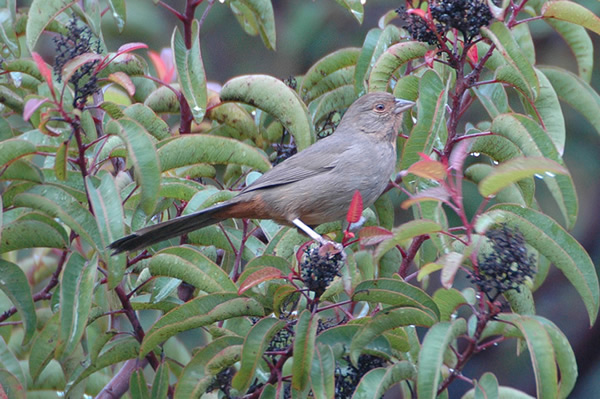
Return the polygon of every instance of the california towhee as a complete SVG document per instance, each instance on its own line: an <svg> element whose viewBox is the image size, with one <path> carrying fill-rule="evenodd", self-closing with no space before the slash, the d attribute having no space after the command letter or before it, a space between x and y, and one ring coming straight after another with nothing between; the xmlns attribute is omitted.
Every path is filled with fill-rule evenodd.
<svg viewBox="0 0 600 399"><path fill-rule="evenodd" d="M109 247L116 253L137 250L158 242L187 233L229 218L271 219L282 224L295 225L319 242L324 243L324 239L307 226L343 219L347 211L356 190L360 190L365 208L372 205L384 190L395 168L397 131L401 128L402 112L414 106L413 102L396 98L389 93L377 92L362 96L350 106L333 134L320 140L308 148L292 156L264 174L232 199L197 212L143 228L136 232L112 243Z"/></svg>

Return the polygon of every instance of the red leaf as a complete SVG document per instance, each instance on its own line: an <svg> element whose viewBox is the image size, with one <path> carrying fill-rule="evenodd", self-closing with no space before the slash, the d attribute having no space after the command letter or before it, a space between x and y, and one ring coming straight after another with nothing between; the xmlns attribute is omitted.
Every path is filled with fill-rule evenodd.
<svg viewBox="0 0 600 399"><path fill-rule="evenodd" d="M422 160L415 163L408 168L407 172L415 175L421 177L438 181L441 181L445 179L447 174L445 166L441 162L432 160Z"/></svg>
<svg viewBox="0 0 600 399"><path fill-rule="evenodd" d="M356 190L353 197L351 202L347 213L346 220L350 223L355 223L359 221L362 215L363 209L363 201L360 192Z"/></svg>
<svg viewBox="0 0 600 399"><path fill-rule="evenodd" d="M359 231L359 237L361 244L366 246L375 245L393 236L392 232L388 230L378 226L367 226Z"/></svg>
<svg viewBox="0 0 600 399"><path fill-rule="evenodd" d="M118 84L126 90L131 97L135 94L135 86L131 79L128 75L120 71L109 74L108 79L113 82Z"/></svg>
<svg viewBox="0 0 600 399"><path fill-rule="evenodd" d="M433 68L433 64L437 50L429 50L425 53L424 58L426 64L429 68Z"/></svg>
<svg viewBox="0 0 600 399"><path fill-rule="evenodd" d="M430 156L424 153L420 152L418 152L418 154L422 160L430 161L433 159Z"/></svg>
<svg viewBox="0 0 600 399"><path fill-rule="evenodd" d="M420 192L412 196L407 200L403 201L401 204L401 208L405 210L414 204L425 201L439 201L443 202L447 201L450 195L445 187L440 186L438 187L433 187Z"/></svg>
<svg viewBox="0 0 600 399"><path fill-rule="evenodd" d="M52 94L54 95L54 91L52 78L52 74L50 70L47 65L39 54L35 52L32 52L32 56L35 62L38 69L42 75L44 79L48 85Z"/></svg>
<svg viewBox="0 0 600 399"><path fill-rule="evenodd" d="M472 65L477 64L478 60L478 55L477 46L475 45L471 45L468 50L467 52L467 56L470 61Z"/></svg>
<svg viewBox="0 0 600 399"><path fill-rule="evenodd" d="M160 54L152 50L148 51L148 55L156 71L158 77L161 81L166 83L170 83L174 80L175 76L175 67L173 63L173 57L171 49L166 48L162 50Z"/></svg>
<svg viewBox="0 0 600 399"><path fill-rule="evenodd" d="M144 43L138 42L131 42L133 43L128 43L121 46L119 48L117 51L117 55L118 55L129 52L139 49L144 48L148 48L148 45Z"/></svg>
<svg viewBox="0 0 600 399"><path fill-rule="evenodd" d="M28 121L35 111L43 104L48 101L50 100L46 98L32 98L27 101L24 107L23 114L23 120Z"/></svg>
<svg viewBox="0 0 600 399"><path fill-rule="evenodd" d="M255 286L265 281L283 278L282 272L278 269L273 267L265 267L255 272L250 274L241 284L238 290L238 294L240 295L250 288Z"/></svg>

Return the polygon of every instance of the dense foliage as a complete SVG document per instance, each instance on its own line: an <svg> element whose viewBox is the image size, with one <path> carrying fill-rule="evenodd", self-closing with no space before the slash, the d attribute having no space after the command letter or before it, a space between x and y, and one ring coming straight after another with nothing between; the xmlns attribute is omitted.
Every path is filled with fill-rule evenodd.
<svg viewBox="0 0 600 399"><path fill-rule="evenodd" d="M119 31L126 22L126 0L33 0L29 8L18 8L14 0L1 3L0 153L0 398L111 397L380 398L391 389L407 398L450 397L457 379L472 385L463 398L529 398L485 369L475 376L462 374L470 359L497 344L530 357L538 398L567 398L579 374L571 344L552 321L536 314L533 293L543 284L551 266L561 270L583 301L573 305L587 311L591 326L598 315L600 290L594 264L570 232L578 217L577 193L562 155L568 135L559 99L573 107L598 128L600 97L590 85L594 51L587 29L600 34L600 18L576 2L532 0L390 1L389 10L366 35L362 47L343 48L324 56L302 75L283 80L267 75L244 75L216 85L205 73L200 48L203 24L213 7L228 7L246 32L260 37L267 48L276 49L275 21L272 0L187 0L181 11L160 0L145 6L165 8L178 18L169 51L153 52L142 40L113 49L104 41L102 15L110 12ZM343 244L346 256L324 257L306 236L268 220L229 220L134 253L114 255L106 247L113 241L144 226L202 209L229 198L275 164L332 132L350 103L370 91L387 91L416 102L399 133L397 175L374 206L363 211L359 198L351 204L346 221L322 224L317 231ZM577 75L558 66L538 65L529 23L540 19L562 35L574 53ZM365 4L358 0L335 0L362 24ZM540 186L557 203L558 220L539 205ZM465 207L464 185L476 183L478 208ZM41 36L52 37L54 56L43 59L37 46ZM472 107L486 109L486 120L466 120Z"/></svg>

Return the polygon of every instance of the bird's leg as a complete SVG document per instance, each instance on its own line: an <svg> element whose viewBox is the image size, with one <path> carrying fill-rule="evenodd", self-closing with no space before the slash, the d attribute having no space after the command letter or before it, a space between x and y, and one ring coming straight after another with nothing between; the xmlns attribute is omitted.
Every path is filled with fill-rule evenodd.
<svg viewBox="0 0 600 399"><path fill-rule="evenodd" d="M311 238L320 244L323 249L325 249L325 252L329 252L329 249L334 249L333 254L340 253L344 256L343 246L339 243L333 242L326 239L300 220L301 219L296 218L292 222L295 226L307 234Z"/></svg>

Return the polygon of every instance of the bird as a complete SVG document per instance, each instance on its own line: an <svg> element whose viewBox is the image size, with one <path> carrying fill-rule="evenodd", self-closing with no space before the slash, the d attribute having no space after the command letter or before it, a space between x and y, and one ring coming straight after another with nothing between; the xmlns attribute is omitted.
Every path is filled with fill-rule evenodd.
<svg viewBox="0 0 600 399"><path fill-rule="evenodd" d="M328 242L310 227L324 223L343 219L357 190L361 193L364 207L371 206L383 192L395 170L396 160L396 139L402 123L403 113L415 105L413 101L397 98L386 92L372 92L359 97L347 110L333 133L273 167L231 199L199 211L145 227L110 244L114 254L139 250L156 243L194 231L230 218L269 219L284 225L294 225L322 245Z"/></svg>

